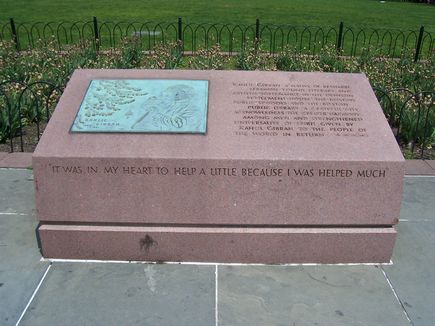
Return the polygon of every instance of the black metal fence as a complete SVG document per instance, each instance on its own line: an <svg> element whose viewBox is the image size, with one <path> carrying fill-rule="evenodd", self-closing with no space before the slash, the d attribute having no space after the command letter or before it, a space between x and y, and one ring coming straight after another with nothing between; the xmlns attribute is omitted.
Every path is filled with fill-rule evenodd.
<svg viewBox="0 0 435 326"><path fill-rule="evenodd" d="M317 54L324 46L334 46L346 56L358 56L367 48L378 51L379 55L398 57L405 51L412 51L415 60L431 57L434 53L435 32L428 31L422 26L417 30L381 29L362 27L348 26L341 22L331 27L304 26L263 24L258 18L253 24L211 23L186 23L180 18L175 22L119 22L99 21L95 16L93 20L77 22L41 22L27 23L17 22L12 18L7 22L0 23L0 40L12 40L15 44L18 51L30 48L35 48L39 42L47 42L54 39L60 48L73 44L92 42L97 49L117 49L125 37L135 37L139 39L144 50L152 51L156 44L163 42L180 42L185 52L194 52L198 50L220 44L222 51L230 54L241 51L253 44L259 46L262 50L273 54L278 53L289 47L307 54Z"/></svg>
<svg viewBox="0 0 435 326"><path fill-rule="evenodd" d="M435 98L435 90L428 91L414 92L404 88L389 90L374 88L375 93L386 117L399 144L404 150L405 154L409 154L409 157L428 158L435 159L435 152L427 151L435 145L435 108L434 104Z"/></svg>
<svg viewBox="0 0 435 326"><path fill-rule="evenodd" d="M1 146L6 144L10 152L18 151L22 152L32 150L38 142L42 133L52 114L59 98L63 91L63 87L57 86L49 82L42 81L26 84L22 82L10 81L4 81L0 83L0 152L2 151Z"/></svg>
<svg viewBox="0 0 435 326"><path fill-rule="evenodd" d="M27 85L19 82L7 81L0 84L0 151L31 151L36 145L50 117L63 90L63 86L57 86L47 82L35 82ZM434 91L419 92L415 93L406 89L384 90L376 87L375 92L397 140L408 157L421 158L431 158L430 146L435 144L435 110L434 103L435 95Z"/></svg>

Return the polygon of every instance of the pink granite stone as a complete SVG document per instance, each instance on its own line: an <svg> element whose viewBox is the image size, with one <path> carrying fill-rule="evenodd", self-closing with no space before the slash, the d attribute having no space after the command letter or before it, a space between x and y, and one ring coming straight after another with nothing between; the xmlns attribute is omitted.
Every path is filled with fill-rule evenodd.
<svg viewBox="0 0 435 326"><path fill-rule="evenodd" d="M0 156L0 167L11 168L30 168L32 165L32 153L13 152L15 153L10 153L6 155L2 158Z"/></svg>
<svg viewBox="0 0 435 326"><path fill-rule="evenodd" d="M435 175L435 160L425 160L425 161L432 169L432 173L431 171L430 175Z"/></svg>
<svg viewBox="0 0 435 326"><path fill-rule="evenodd" d="M209 225L391 225L396 223L400 208L404 169L404 160L366 77L359 74L220 71L77 70L73 75L34 153L33 160L36 188L36 205L39 219L43 221L125 223L141 223ZM209 80L209 100L207 134L182 134L73 133L69 131L90 81L105 78L110 79L123 78L204 79ZM159 167L168 168L168 175L156 174ZM344 108L342 112L334 107Z"/></svg>
<svg viewBox="0 0 435 326"><path fill-rule="evenodd" d="M435 171L428 162L430 162L431 161L419 160L406 160L405 165L405 174L408 175L435 175Z"/></svg>
<svg viewBox="0 0 435 326"><path fill-rule="evenodd" d="M42 225L39 229L43 255L47 258L113 260L208 262L233 263L258 263L271 264L294 263L386 263L390 261L397 232L392 227L386 228L220 228L192 227L151 227L103 226Z"/></svg>
<svg viewBox="0 0 435 326"><path fill-rule="evenodd" d="M6 158L6 156L10 153L6 152L0 152L0 164L1 162L4 158Z"/></svg>

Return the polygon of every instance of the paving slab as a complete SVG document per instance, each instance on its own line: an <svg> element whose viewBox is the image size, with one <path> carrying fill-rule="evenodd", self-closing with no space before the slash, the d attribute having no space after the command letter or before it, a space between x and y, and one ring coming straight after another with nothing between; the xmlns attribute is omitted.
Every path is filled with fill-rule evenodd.
<svg viewBox="0 0 435 326"><path fill-rule="evenodd" d="M405 174L408 175L435 175L435 171L426 160L406 160L405 163Z"/></svg>
<svg viewBox="0 0 435 326"><path fill-rule="evenodd" d="M31 170L23 169L4 169L0 168L0 216L5 216L8 214L34 214L35 210L34 197L34 192L33 175Z"/></svg>
<svg viewBox="0 0 435 326"><path fill-rule="evenodd" d="M28 310L23 319L21 325L162 325L215 325L215 266L175 265L123 264L105 263L54 263L38 293Z"/></svg>
<svg viewBox="0 0 435 326"><path fill-rule="evenodd" d="M36 220L34 216L28 215L0 215L0 325L15 325L26 305L48 266L48 262L40 262L41 256L39 252L35 236Z"/></svg>
<svg viewBox="0 0 435 326"><path fill-rule="evenodd" d="M26 170L0 169L0 325L12 325L16 323L47 267L49 263L40 261L41 257L37 244L35 233L37 223L34 213L33 184L31 171Z"/></svg>
<svg viewBox="0 0 435 326"><path fill-rule="evenodd" d="M218 298L219 326L253 325L409 325L401 306L394 296L380 268L373 266L294 266L261 266L257 267L235 266L219 267L219 287Z"/></svg>
<svg viewBox="0 0 435 326"><path fill-rule="evenodd" d="M15 153L10 153L2 159L0 161L0 167L13 168L30 168L32 165L32 153L14 152Z"/></svg>
<svg viewBox="0 0 435 326"><path fill-rule="evenodd" d="M401 220L416 221L426 221L430 220L435 221L435 177L405 177L404 191L401 208L400 218Z"/></svg>
<svg viewBox="0 0 435 326"><path fill-rule="evenodd" d="M393 257L393 265L383 267L395 290L402 302L411 320L415 326L420 325L433 325L435 320L434 298L435 290L435 272L434 268L435 264L435 222L403 222L398 224L398 239Z"/></svg>

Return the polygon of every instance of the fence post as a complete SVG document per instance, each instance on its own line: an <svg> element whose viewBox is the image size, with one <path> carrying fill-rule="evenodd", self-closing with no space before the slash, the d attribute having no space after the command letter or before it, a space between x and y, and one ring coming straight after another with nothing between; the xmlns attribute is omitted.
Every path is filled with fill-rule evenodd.
<svg viewBox="0 0 435 326"><path fill-rule="evenodd" d="M94 32L95 44L96 50L98 53L99 49L99 42L100 44L99 37L98 24L97 17L94 16L93 19L93 26Z"/></svg>
<svg viewBox="0 0 435 326"><path fill-rule="evenodd" d="M14 153L13 138L13 130L12 126L13 124L12 119L12 115L11 111L10 103L6 97L6 101L5 99L7 109L9 128L10 149L11 154L13 151Z"/></svg>
<svg viewBox="0 0 435 326"><path fill-rule="evenodd" d="M177 41L182 42L183 33L182 32L182 19L180 16L178 19L178 34Z"/></svg>
<svg viewBox="0 0 435 326"><path fill-rule="evenodd" d="M339 29L339 33L338 33L336 46L337 52L340 52L342 49L342 47L343 33L344 23L342 22L340 22Z"/></svg>
<svg viewBox="0 0 435 326"><path fill-rule="evenodd" d="M423 37L424 31L424 26L421 26L418 39L417 41L416 50L414 58L414 62L417 62L419 59Z"/></svg>
<svg viewBox="0 0 435 326"><path fill-rule="evenodd" d="M15 23L13 18L10 18L10 25L11 29L12 39L15 45L17 51L20 51L20 46L16 29Z"/></svg>
<svg viewBox="0 0 435 326"><path fill-rule="evenodd" d="M258 18L256 20L255 38L257 42L258 42L260 38L260 22Z"/></svg>
<svg viewBox="0 0 435 326"><path fill-rule="evenodd" d="M260 37L260 22L259 18L256 19L255 30L255 38L254 42L255 48L257 51L259 47Z"/></svg>
<svg viewBox="0 0 435 326"><path fill-rule="evenodd" d="M180 17L179 16L178 21L177 40L180 51L183 51L184 46L183 43L183 37L182 22L182 18Z"/></svg>

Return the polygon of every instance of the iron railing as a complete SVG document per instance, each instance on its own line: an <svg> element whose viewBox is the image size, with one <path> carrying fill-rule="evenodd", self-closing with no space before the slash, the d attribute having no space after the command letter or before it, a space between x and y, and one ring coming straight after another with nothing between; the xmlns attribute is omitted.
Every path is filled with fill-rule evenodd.
<svg viewBox="0 0 435 326"><path fill-rule="evenodd" d="M417 30L382 29L365 27L348 26L341 22L334 26L326 27L264 24L258 19L251 24L217 23L200 23L184 22L181 17L175 22L120 22L100 21L95 16L91 21L64 22L35 22L29 23L17 22L12 18L7 22L0 23L0 40L12 40L15 44L18 51L37 47L39 42L56 41L60 49L68 45L92 42L97 49L115 49L119 47L125 37L133 37L138 38L144 50L152 51L157 43L174 42L182 43L182 50L186 52L193 52L219 44L222 51L230 54L242 51L253 44L260 47L264 51L274 54L289 48L308 54L316 54L325 46L336 47L344 56L358 56L367 48L373 49L383 56L398 57L405 51L412 51L415 61L433 56L435 37L435 33L428 31L422 26Z"/></svg>
<svg viewBox="0 0 435 326"><path fill-rule="evenodd" d="M9 152L20 151L25 152L25 145L33 148L39 140L41 135L53 112L59 98L63 91L63 87L56 86L50 82L42 81L34 82L27 84L15 81L5 81L0 84L0 143L9 144Z"/></svg>
<svg viewBox="0 0 435 326"><path fill-rule="evenodd" d="M398 142L410 155L410 157L417 157L424 158L426 150L435 146L435 108L434 104L435 98L435 90L415 92L405 88L400 88L389 90L378 88L374 88L375 93L392 130ZM418 145L418 152L415 156L415 154Z"/></svg>

